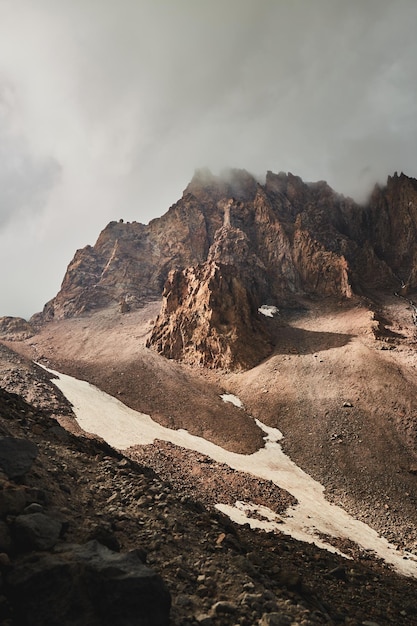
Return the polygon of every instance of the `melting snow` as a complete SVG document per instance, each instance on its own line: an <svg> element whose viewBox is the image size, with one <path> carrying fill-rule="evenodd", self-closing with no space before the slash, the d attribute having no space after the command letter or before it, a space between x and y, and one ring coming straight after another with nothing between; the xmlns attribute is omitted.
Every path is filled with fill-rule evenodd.
<svg viewBox="0 0 417 626"><path fill-rule="evenodd" d="M262 305L259 309L258 307L258 312L267 317L271 317L271 319L275 315L279 313L279 309L275 306L267 305Z"/></svg>
<svg viewBox="0 0 417 626"><path fill-rule="evenodd" d="M263 448L250 455L239 454L228 451L200 437L195 436L184 430L173 430L159 425L148 415L134 411L88 383L53 371L59 378L52 380L72 404L79 424L85 430L100 436L114 447L122 450L132 446L152 443L157 439L171 442L181 447L199 452L218 462L227 464L232 468L273 482L293 495L299 503L279 516L266 507L259 507L249 503L237 502L234 507L219 503L217 507L239 523L248 523L253 527L271 531L276 530L290 535L296 539L312 543L333 552L338 551L323 539L325 535L350 539L367 551L371 551L391 565L402 574L417 577L417 557L410 553L399 551L386 540L378 536L377 532L362 522L356 520L340 507L330 503L325 499L323 486L308 475L284 454L278 442L282 437L281 431L265 426L260 420L255 421L265 434ZM223 394L222 399L243 408L242 401L230 394Z"/></svg>
<svg viewBox="0 0 417 626"><path fill-rule="evenodd" d="M232 394L223 394L220 397L224 402L228 402L233 404L234 405L239 408L243 408L243 404L241 400L236 396Z"/></svg>

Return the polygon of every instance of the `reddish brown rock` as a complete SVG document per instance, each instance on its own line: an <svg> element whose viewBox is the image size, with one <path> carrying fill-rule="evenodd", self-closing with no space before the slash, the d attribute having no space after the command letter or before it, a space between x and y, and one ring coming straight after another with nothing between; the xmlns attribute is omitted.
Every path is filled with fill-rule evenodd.
<svg viewBox="0 0 417 626"><path fill-rule="evenodd" d="M196 267L173 271L166 283L163 306L148 343L148 347L152 346L159 352L169 358L180 359L189 363L229 369L244 369L252 366L269 353L271 349L265 329L256 310L256 303L240 277L235 267L231 265L221 265L211 262Z"/></svg>
<svg viewBox="0 0 417 626"><path fill-rule="evenodd" d="M371 197L368 210L370 227L369 236L371 242L378 257L386 262L398 279L397 285L409 290L417 288L417 274L416 270L417 254L417 180L404 175L395 173L393 177L388 177L387 185L383 188L377 186Z"/></svg>
<svg viewBox="0 0 417 626"><path fill-rule="evenodd" d="M169 358L181 359L193 364L236 369L244 369L252 366L271 351L266 325L258 311L267 290L264 265L252 251L249 240L243 231L230 225L230 210L235 201L231 200L225 206L224 225L216 232L214 242L209 251L207 263L171 272L165 286L162 309L149 340L147 344Z"/></svg>
<svg viewBox="0 0 417 626"><path fill-rule="evenodd" d="M322 297L351 298L354 294L371 296L377 290L411 290L417 287L417 208L417 181L402 175L389 178L386 189L376 188L366 207L336 193L324 182L306 183L294 175L268 172L263 185L245 170L232 170L225 176L214 176L207 170L198 170L179 201L161 217L147 224L112 222L102 231L95 245L78 251L69 266L60 291L33 320L39 322L73 316L114 305L115 312L131 311L164 294L164 304L149 343L171 358L182 358L189 362L226 367L246 367L267 355L273 338L258 314L259 305L269 304L279 307L293 305L301 297Z"/></svg>
<svg viewBox="0 0 417 626"><path fill-rule="evenodd" d="M169 272L206 262L210 249L219 261L220 250L213 252L216 233L224 224L239 229L246 237L246 244L264 266L265 279L269 285L269 296L285 301L293 294L338 294L348 296L353 285L363 288L365 282L357 267L356 259L369 258L373 253L370 222L377 220L380 225L374 237L376 249L383 251L393 245L384 243L384 218L378 214L376 192L371 209L366 211L351 200L337 194L324 182L308 184L292 174L275 174L268 172L264 186L258 183L253 176L242 170L232 170L227 177L216 177L201 169L196 174L179 201L162 217L151 221L147 226L137 223L111 222L101 233L95 245L77 251L67 270L60 292L46 305L40 319L44 321L77 315L124 301L134 308L150 298L160 297ZM386 285L390 270L382 262L389 263L393 256L387 253L373 258L372 269L373 283ZM410 202L412 183L407 183L411 190L408 194L404 192L404 202ZM227 246L223 245L220 253L227 255ZM400 235L395 230L392 241ZM220 261L230 264L226 256Z"/></svg>

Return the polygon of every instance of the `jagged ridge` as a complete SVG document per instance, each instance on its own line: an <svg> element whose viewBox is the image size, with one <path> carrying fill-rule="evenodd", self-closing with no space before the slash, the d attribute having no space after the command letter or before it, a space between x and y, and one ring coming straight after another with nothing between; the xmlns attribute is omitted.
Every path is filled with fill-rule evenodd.
<svg viewBox="0 0 417 626"><path fill-rule="evenodd" d="M167 356L207 365L238 368L250 366L265 355L272 340L258 312L260 305L288 306L302 296L315 297L332 296L348 298L355 294L371 296L373 290L397 289L412 290L417 286L416 260L417 256L417 181L402 174L389 177L386 188L376 187L367 205L362 206L336 193L324 182L306 183L294 175L268 172L263 185L244 170L233 170L223 177L217 177L205 170L198 171L178 202L163 216L150 222L148 226L136 223L111 222L100 235L96 244L78 251L69 266L60 291L35 321L69 317L120 302L123 310L139 306L146 300L164 296L162 309L148 344Z"/></svg>

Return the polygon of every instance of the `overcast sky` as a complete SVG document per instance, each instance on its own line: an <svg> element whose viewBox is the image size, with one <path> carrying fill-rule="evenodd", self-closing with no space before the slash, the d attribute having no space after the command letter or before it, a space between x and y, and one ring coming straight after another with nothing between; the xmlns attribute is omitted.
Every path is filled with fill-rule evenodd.
<svg viewBox="0 0 417 626"><path fill-rule="evenodd" d="M417 178L417 4L416 0L143 0L0 0L0 315L30 316L58 291L67 266L76 249L95 242L101 229L111 220L120 218L144 222L161 215L180 197L196 168L207 166L215 173L227 166L244 168L260 176L267 171L290 171L309 181L324 179L338 191L362 200L376 181L382 182L397 169Z"/></svg>

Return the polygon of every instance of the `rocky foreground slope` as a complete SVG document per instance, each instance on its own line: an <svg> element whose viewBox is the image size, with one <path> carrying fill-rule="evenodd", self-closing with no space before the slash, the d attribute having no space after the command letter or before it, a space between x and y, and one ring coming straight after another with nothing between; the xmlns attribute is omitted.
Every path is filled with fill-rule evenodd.
<svg viewBox="0 0 417 626"><path fill-rule="evenodd" d="M351 546L353 560L349 561L308 544L301 544L277 533L269 534L236 526L210 507L206 508L181 480L174 486L150 470L82 432L69 433L76 430L70 408L49 381L49 374L1 347L0 364L1 375L28 397L35 396L37 407L25 402L22 397L2 390L0 394L0 463L1 467L0 514L0 621L6 625L125 625L254 626L333 624L380 624L410 625L415 623L417 581L394 574L369 554ZM16 470L15 459L6 459L5 441L20 444L20 467Z"/></svg>

